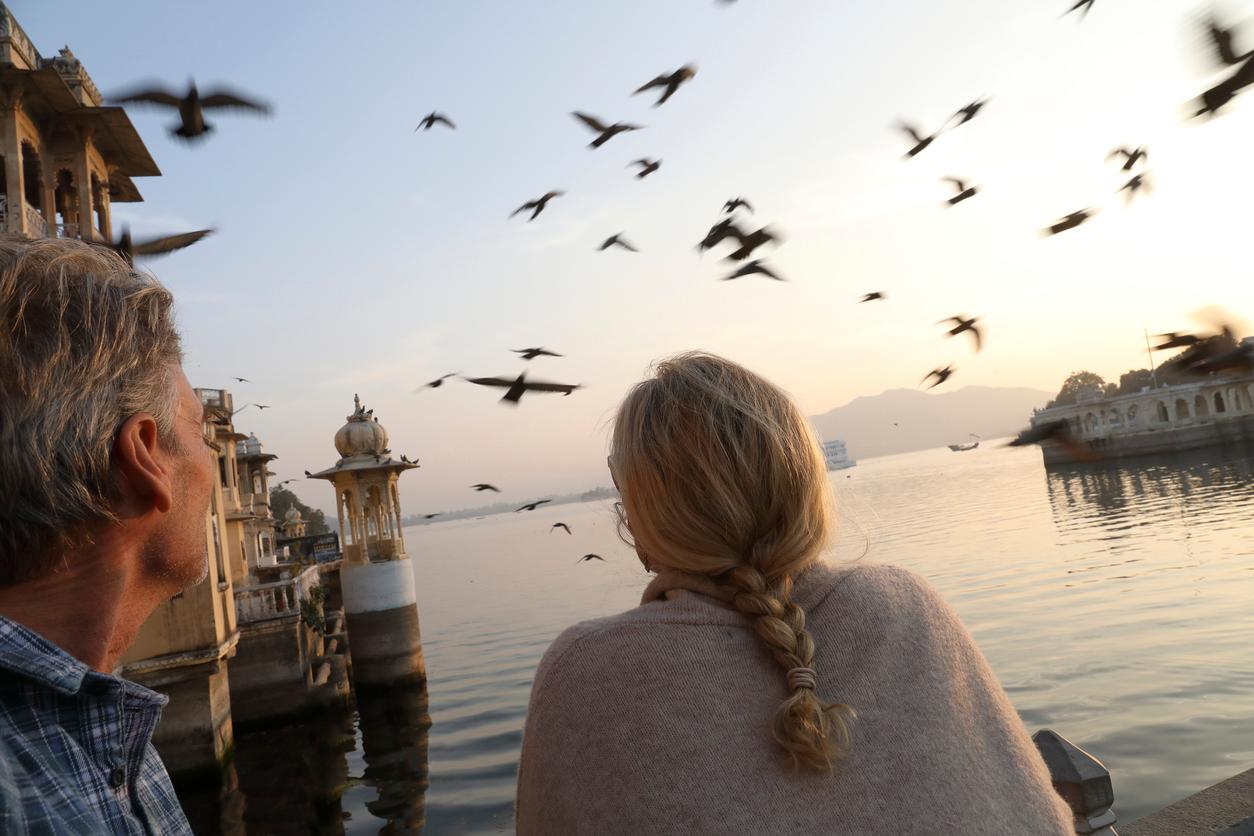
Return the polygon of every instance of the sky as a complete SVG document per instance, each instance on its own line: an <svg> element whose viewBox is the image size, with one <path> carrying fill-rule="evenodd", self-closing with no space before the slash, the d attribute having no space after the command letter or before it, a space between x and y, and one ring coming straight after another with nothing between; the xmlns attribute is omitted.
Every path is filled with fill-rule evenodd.
<svg viewBox="0 0 1254 836"><path fill-rule="evenodd" d="M167 135L173 114L152 108L129 111L164 176L136 179L145 202L114 206L115 231L125 221L137 237L214 226L218 233L190 249L144 264L175 292L192 385L232 390L236 401L271 404L239 413L236 427L263 440L280 480L334 464L333 438L359 393L390 433L392 450L423 461L401 486L405 511L425 513L481 504L470 483L495 482L509 501L607 484L605 438L616 404L657 358L696 348L723 354L778 382L812 415L887 389L918 386L927 370L953 363L958 371L947 385L1030 386L1054 392L1071 370L1089 369L1110 378L1146 363L1144 334L1199 327L1190 314L1216 304L1238 319L1254 315L1246 196L1254 189L1254 168L1245 160L1254 120L1254 92L1209 121L1188 120L1187 103L1218 77L1201 21L1211 9L1238 31L1238 50L1254 48L1254 6L1247 2L1098 0L1088 19L1063 15L1071 0L855 3L824 0L637 0L633 2L217 2L210 7L156 0L103 4L69 0L9 0L10 9L45 57L68 43L106 97L155 79L171 87L228 85L273 103L274 118L211 113L216 131L194 148ZM741 194L785 241L763 254L788 283L752 278L726 282L721 250L699 257L694 248L727 199ZM415 392L422 383L445 373L514 376L525 367L534 378L586 385L572 396L534 395L515 410L497 403L500 392L460 382ZM971 99L992 98L980 115L907 162L899 118L931 131ZM1114 193L1127 177L1105 155L1120 145L1148 145L1152 192L1128 206ZM646 126L592 152L573 109ZM659 109L636 87L690 62L697 77ZM945 338L936 321L962 312L982 318L985 350ZM1054 238L1039 234L1054 219L1089 206L1100 210L1089 224ZM567 190L533 224L508 213L552 188ZM982 192L959 207L944 208L950 174L972 180ZM331 486L301 481L291 486L310 506L334 508ZM419 119L434 108L451 116L458 129L413 133ZM509 349L543 345L566 356L523 363ZM641 182L627 165L640 156L662 159L661 170ZM614 232L623 232L642 252L595 251ZM857 304L872 289L888 294L885 303Z"/></svg>

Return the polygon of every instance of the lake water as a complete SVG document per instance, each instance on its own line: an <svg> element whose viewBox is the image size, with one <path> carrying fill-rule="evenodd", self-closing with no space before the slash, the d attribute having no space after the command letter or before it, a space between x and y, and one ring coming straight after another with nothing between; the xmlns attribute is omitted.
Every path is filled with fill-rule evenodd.
<svg viewBox="0 0 1254 836"><path fill-rule="evenodd" d="M1030 729L1052 728L1101 759L1112 771L1120 821L1127 822L1254 764L1254 450L1231 450L1045 471L1039 451L986 445L973 452L925 451L868 461L832 475L842 523L832 559L899 563L929 578L962 616ZM569 623L634 607L648 579L633 553L616 539L609 502L595 502L406 529L406 544L414 562L428 676L427 689L360 700L359 715L237 737L238 790L231 794L251 832L395 833L509 833L521 734L533 672L548 643ZM607 562L576 563L588 551L602 554ZM574 534L549 530L557 520L569 524Z"/></svg>

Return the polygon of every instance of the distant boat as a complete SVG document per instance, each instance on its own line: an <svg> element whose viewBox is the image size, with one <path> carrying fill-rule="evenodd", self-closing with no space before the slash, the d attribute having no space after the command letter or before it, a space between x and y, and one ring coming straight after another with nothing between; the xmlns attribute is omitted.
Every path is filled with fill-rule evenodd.
<svg viewBox="0 0 1254 836"><path fill-rule="evenodd" d="M845 442L838 439L821 443L821 449L825 462L827 471L831 471L849 468L856 465L856 461L849 458Z"/></svg>
<svg viewBox="0 0 1254 836"><path fill-rule="evenodd" d="M973 442L954 444L948 445L948 449L955 452L960 452L973 450L979 447L980 441L973 441Z"/></svg>

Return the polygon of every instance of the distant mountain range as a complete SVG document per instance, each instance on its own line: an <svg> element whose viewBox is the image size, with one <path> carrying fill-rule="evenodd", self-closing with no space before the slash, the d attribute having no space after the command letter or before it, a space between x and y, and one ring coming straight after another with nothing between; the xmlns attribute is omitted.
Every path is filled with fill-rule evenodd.
<svg viewBox="0 0 1254 836"><path fill-rule="evenodd" d="M1034 408L1043 407L1055 393L1026 388L968 386L951 392L935 394L909 389L888 390L878 395L857 398L845 405L810 419L822 440L841 439L846 442L850 457L857 459L887 455L937 447L970 440L969 433L992 439L1015 434L1027 425Z"/></svg>

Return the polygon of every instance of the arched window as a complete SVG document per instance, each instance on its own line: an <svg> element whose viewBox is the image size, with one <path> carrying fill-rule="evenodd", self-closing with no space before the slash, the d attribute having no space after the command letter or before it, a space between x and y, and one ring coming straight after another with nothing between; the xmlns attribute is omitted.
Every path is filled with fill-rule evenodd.
<svg viewBox="0 0 1254 836"><path fill-rule="evenodd" d="M42 168L39 153L29 141L23 141L21 145L22 157L24 196L27 203L34 207L40 207L42 202L40 193L42 185Z"/></svg>
<svg viewBox="0 0 1254 836"><path fill-rule="evenodd" d="M252 479L253 493L256 495L262 495L262 481L259 471L254 470L252 474Z"/></svg>
<svg viewBox="0 0 1254 836"><path fill-rule="evenodd" d="M1167 406L1164 402L1160 401L1157 404L1157 418L1159 422L1166 423L1170 421L1170 418Z"/></svg>
<svg viewBox="0 0 1254 836"><path fill-rule="evenodd" d="M1133 404L1128 407L1127 415L1128 423L1131 424L1135 421L1139 412L1138 404Z"/></svg>
<svg viewBox="0 0 1254 836"><path fill-rule="evenodd" d="M1225 413L1227 411L1225 401L1222 393L1216 392L1213 397L1215 414Z"/></svg>
<svg viewBox="0 0 1254 836"><path fill-rule="evenodd" d="M1176 420L1188 419L1190 416L1189 406L1186 400L1179 398L1175 401Z"/></svg>
<svg viewBox="0 0 1254 836"><path fill-rule="evenodd" d="M1210 412L1207 400L1204 396L1199 394L1195 397L1194 404L1194 413L1196 417L1204 417L1209 416Z"/></svg>

